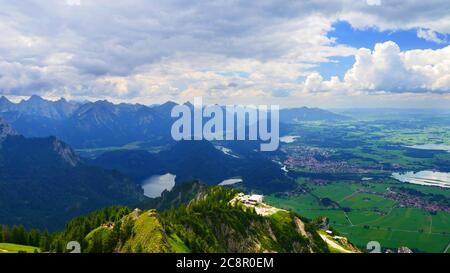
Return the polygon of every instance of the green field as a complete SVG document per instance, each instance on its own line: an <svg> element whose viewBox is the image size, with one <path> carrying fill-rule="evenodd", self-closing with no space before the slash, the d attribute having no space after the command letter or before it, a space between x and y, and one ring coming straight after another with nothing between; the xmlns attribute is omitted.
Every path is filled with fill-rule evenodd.
<svg viewBox="0 0 450 273"><path fill-rule="evenodd" d="M322 216L328 217L332 226L343 235L348 237L353 243L364 249L368 241L379 241L383 248L397 248L401 246L407 246L415 251L428 252L443 252L450 241L450 213L442 212L433 215L421 209L413 208L399 208L393 200L385 198L380 194L393 184L371 183L353 183L340 182L322 186L316 186L310 185L311 192L294 196L284 197L271 195L266 197L267 202L278 207L292 210L306 217L313 219ZM326 197L341 205L337 208L325 207L319 200ZM428 187L413 186L417 188L422 188L426 191L434 191Z"/></svg>
<svg viewBox="0 0 450 273"><path fill-rule="evenodd" d="M20 245L16 244L4 243L0 243L0 253L18 253L19 251L21 252L34 253L35 251L39 252L39 248L31 246Z"/></svg>
<svg viewBox="0 0 450 273"><path fill-rule="evenodd" d="M450 152L434 150L423 150L408 148L407 146L426 144L437 144L450 145L450 121L448 114L400 112L386 110L386 112L348 112L354 119L336 122L303 122L291 126L288 134L301 136L296 141L288 144L282 144L291 165L289 169L306 193L267 196L266 201L278 207L293 210L309 218L324 216L328 217L332 226L363 249L369 241L379 241L384 248L395 248L406 246L416 251L429 252L443 252L450 243L450 215L448 209L450 189L417 185L399 182L391 177L393 172L433 170L441 172L450 172ZM392 192L387 189L403 193L402 198L409 198L408 202L398 203L389 197ZM426 207L424 203L430 207L439 204L438 212L430 213L417 207Z"/></svg>

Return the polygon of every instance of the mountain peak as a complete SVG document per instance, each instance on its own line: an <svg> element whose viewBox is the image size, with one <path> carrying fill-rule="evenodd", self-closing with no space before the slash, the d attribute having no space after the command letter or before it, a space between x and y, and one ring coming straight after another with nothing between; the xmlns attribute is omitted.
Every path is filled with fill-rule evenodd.
<svg viewBox="0 0 450 273"><path fill-rule="evenodd" d="M152 110L153 109L160 111L170 111L174 106L179 105L176 102L170 101L165 102L165 103L152 106Z"/></svg>
<svg viewBox="0 0 450 273"><path fill-rule="evenodd" d="M47 101L41 97L41 96L33 94L32 97L31 95L27 101Z"/></svg>
<svg viewBox="0 0 450 273"><path fill-rule="evenodd" d="M185 105L189 107L190 108L194 108L194 105L189 101L186 102L182 105Z"/></svg>
<svg viewBox="0 0 450 273"><path fill-rule="evenodd" d="M173 101L169 100L168 101L160 105L177 105L177 103Z"/></svg>
<svg viewBox="0 0 450 273"><path fill-rule="evenodd" d="M5 96L1 96L0 99L0 112L10 110L11 107L13 107L14 103L9 100Z"/></svg>
<svg viewBox="0 0 450 273"><path fill-rule="evenodd" d="M9 99L3 95L0 97L0 102L10 102L11 103L11 101L9 101Z"/></svg>

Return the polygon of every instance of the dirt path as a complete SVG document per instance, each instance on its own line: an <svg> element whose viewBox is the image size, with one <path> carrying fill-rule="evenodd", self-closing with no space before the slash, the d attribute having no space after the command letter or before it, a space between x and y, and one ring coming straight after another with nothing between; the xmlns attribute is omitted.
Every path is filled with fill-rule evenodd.
<svg viewBox="0 0 450 273"><path fill-rule="evenodd" d="M355 226L351 221L347 213L344 211L344 214L346 218L350 224L351 226Z"/></svg>
<svg viewBox="0 0 450 273"><path fill-rule="evenodd" d="M350 198L351 198L356 195L362 192L360 190L356 190L356 191L347 196L346 196L342 199L336 202L340 204L342 202Z"/></svg>
<svg viewBox="0 0 450 273"><path fill-rule="evenodd" d="M322 234L319 233L320 237L331 247L340 251L344 253L354 253L344 248L332 240L329 239L326 235Z"/></svg>

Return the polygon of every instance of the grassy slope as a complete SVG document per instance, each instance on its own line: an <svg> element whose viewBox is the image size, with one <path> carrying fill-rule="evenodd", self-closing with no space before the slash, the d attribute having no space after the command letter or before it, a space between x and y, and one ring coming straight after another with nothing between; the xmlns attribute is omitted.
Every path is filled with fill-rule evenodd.
<svg viewBox="0 0 450 273"><path fill-rule="evenodd" d="M192 201L188 205L166 211L160 215L154 210L139 212L133 212L125 216L112 227L101 226L92 230L85 238L88 243L87 252L101 250L98 246L98 241L108 242L116 230L120 230L120 240L115 240L113 251L124 252L193 252L197 253L210 252L317 252L327 252L328 248L326 244L319 236L316 228L306 220L292 212L280 211L272 215L264 217L256 214L253 210L236 205L232 205L228 202L236 195L237 191L221 187L212 187Z"/></svg>
<svg viewBox="0 0 450 273"><path fill-rule="evenodd" d="M20 245L16 244L4 243L0 243L0 253L16 253L20 251L24 251L28 253L34 253L35 251L35 250L39 252L40 251L39 248L31 246Z"/></svg>
<svg viewBox="0 0 450 273"><path fill-rule="evenodd" d="M152 210L141 213L135 220L133 230L133 234L121 248L121 252L139 252L150 253L169 252L173 252L170 244L168 241L163 227L156 212Z"/></svg>
<svg viewBox="0 0 450 273"><path fill-rule="evenodd" d="M218 187L211 187L209 191L187 206L163 213L162 218L166 226L166 230L170 237L175 234L194 252L263 252L267 251L284 252L304 252L313 251L320 252L326 250L326 246L310 224L305 221L305 225L308 238L301 236L296 225L299 216L292 213L282 211L268 217L262 217L249 210L239 206L231 206L228 201L235 197L236 191Z"/></svg>

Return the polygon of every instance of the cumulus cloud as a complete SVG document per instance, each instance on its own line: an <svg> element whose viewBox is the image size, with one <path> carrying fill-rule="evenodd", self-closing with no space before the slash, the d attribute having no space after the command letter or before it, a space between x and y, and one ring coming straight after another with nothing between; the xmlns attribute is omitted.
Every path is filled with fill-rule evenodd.
<svg viewBox="0 0 450 273"><path fill-rule="evenodd" d="M433 50L415 50L401 51L397 44L389 40L388 42L376 44L373 51L362 47L355 56L355 63L345 74L343 81L335 77L328 81L324 81L322 77L317 73L313 73L307 77L304 87L304 91L308 92L329 91L375 91L399 93L414 92L427 92L444 93L450 91L450 46L441 49Z"/></svg>
<svg viewBox="0 0 450 273"><path fill-rule="evenodd" d="M0 0L0 93L16 95L40 94L50 96L87 97L102 97L143 101L162 100L201 94L218 99L246 97L286 97L299 91L310 94L354 90L423 91L427 89L437 92L448 91L449 82L445 74L448 68L442 52L402 52L393 44L378 45L374 51L357 49L339 44L328 35L334 22L344 19L357 28L376 27L380 29L398 29L421 28L420 36L425 39L440 38L435 32L450 33L450 8L447 0L427 2L419 1L381 0L353 1L344 0L318 1L211 1L202 2L170 1L52 0L44 1L32 0L12 1ZM325 81L320 74L309 75L309 71L322 62L329 62L331 57L356 55L357 61L342 81L335 77ZM411 55L440 55L434 63L412 64Z"/></svg>

